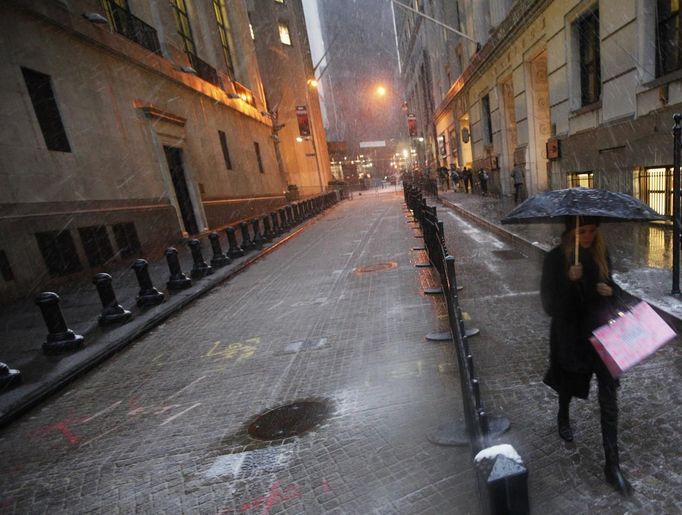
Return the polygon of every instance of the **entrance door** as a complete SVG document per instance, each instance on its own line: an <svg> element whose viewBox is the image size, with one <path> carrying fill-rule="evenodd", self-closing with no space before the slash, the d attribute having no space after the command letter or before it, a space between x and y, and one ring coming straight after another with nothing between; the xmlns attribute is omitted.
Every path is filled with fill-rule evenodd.
<svg viewBox="0 0 682 515"><path fill-rule="evenodd" d="M174 147L164 146L165 153L178 204L185 229L190 234L195 234L199 232L189 191L182 162L182 149Z"/></svg>

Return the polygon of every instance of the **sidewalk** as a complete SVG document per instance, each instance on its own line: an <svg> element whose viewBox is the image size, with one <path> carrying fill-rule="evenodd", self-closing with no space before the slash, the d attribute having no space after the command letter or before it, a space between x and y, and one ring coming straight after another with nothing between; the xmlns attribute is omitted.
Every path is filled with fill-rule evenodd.
<svg viewBox="0 0 682 515"><path fill-rule="evenodd" d="M455 208L439 207L438 214L444 225L445 243L455 262L458 284L464 287L459 296L460 307L470 315L469 325L480 329L480 334L469 342L481 388L482 399L487 412L507 416L512 428L494 443L510 443L519 453L529 471L529 494L532 513L542 514L625 513L632 514L679 513L682 508L682 477L680 473L679 443L682 438L682 412L678 408L682 381L680 336L623 375L619 392L619 437L622 467L636 491L632 499L624 499L605 483L602 469L604 461L595 380L588 401L576 399L571 404L571 419L576 439L571 443L562 442L556 430L557 396L542 380L548 364L549 319L542 309L539 292L543 247L551 236L542 233L542 226L520 226L522 234L512 237L508 231L517 227L495 225L494 220L505 210L495 200L447 193L442 202ZM629 224L604 224L609 229Z"/></svg>
<svg viewBox="0 0 682 515"><path fill-rule="evenodd" d="M682 320L682 298L670 296L672 281L672 231L669 225L653 223L649 224L627 223L603 223L600 228L605 236L614 267L614 278L626 291L678 319ZM464 216L497 232L515 238L518 243L542 255L558 244L563 230L563 224L500 225L500 220L516 207L513 199L508 197L501 198L483 197L477 194L471 194L451 192L439 192L439 197L442 202Z"/></svg>

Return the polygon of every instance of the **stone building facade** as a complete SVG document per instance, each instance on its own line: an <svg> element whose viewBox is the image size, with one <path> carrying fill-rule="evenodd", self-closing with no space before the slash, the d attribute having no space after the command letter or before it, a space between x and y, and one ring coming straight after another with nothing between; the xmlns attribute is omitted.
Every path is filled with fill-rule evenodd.
<svg viewBox="0 0 682 515"><path fill-rule="evenodd" d="M275 147L280 156L280 166L289 186L296 186L299 195L309 195L323 191L332 177L325 133L317 90L312 81L314 73L304 14L301 0L247 0L254 36L254 41L268 105L275 127ZM304 128L299 127L299 117Z"/></svg>
<svg viewBox="0 0 682 515"><path fill-rule="evenodd" d="M682 64L681 19L678 3L671 0L624 0L617 2L602 0L521 0L513 3L490 0L475 2L461 0L456 3L466 31L479 39L480 49L472 54L460 76L455 79L445 96L439 100L433 119L437 134L452 132L455 137L447 139L458 156L458 164L491 170L491 191L508 196L513 190L509 174L514 164L524 169L528 194L577 185L592 186L634 194L662 213L670 214L672 199L672 114L682 109ZM440 60L438 67L449 61Z"/></svg>
<svg viewBox="0 0 682 515"><path fill-rule="evenodd" d="M141 0L9 0L0 4L0 105L2 158L0 168L0 294L4 301L82 274L90 274L132 257L157 255L168 244L284 204L286 180L279 171L257 61L244 0L177 0L158 2Z"/></svg>

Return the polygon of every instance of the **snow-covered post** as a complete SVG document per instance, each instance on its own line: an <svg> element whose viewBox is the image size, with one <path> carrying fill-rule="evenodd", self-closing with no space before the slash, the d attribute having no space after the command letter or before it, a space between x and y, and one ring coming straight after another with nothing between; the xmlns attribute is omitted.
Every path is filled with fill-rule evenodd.
<svg viewBox="0 0 682 515"><path fill-rule="evenodd" d="M474 458L474 464L478 474L487 487L490 513L494 515L525 515L530 513L527 482L528 472L521 458L514 448L508 444L501 444L481 450Z"/></svg>

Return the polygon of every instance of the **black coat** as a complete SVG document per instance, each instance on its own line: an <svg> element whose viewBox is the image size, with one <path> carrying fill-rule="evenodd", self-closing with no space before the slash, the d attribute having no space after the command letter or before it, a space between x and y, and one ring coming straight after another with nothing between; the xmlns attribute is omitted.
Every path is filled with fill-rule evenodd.
<svg viewBox="0 0 682 515"><path fill-rule="evenodd" d="M620 295L621 291L611 278L609 261L609 278L605 281L600 280L598 267L589 254L581 250L579 258L583 266L583 276L580 280L573 282L568 279L568 267L563 249L559 246L548 253L544 260L541 284L541 297L544 311L551 316L550 339L550 367L545 377L545 383L559 392L587 399L591 375L600 364L600 359L589 340L593 330L614 318L616 300ZM596 288L597 282L604 282L613 288L615 294L611 297L605 297L598 294Z"/></svg>

